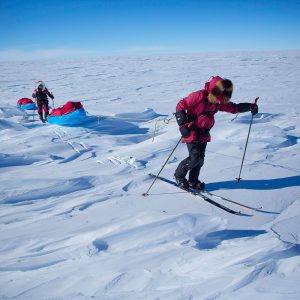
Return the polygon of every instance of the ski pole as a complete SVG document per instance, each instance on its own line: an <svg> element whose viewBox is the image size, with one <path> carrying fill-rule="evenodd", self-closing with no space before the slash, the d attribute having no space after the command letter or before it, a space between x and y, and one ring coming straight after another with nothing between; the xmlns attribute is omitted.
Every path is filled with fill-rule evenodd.
<svg viewBox="0 0 300 300"><path fill-rule="evenodd" d="M35 112L37 105L36 100L35 103L33 115L33 120L34 122Z"/></svg>
<svg viewBox="0 0 300 300"><path fill-rule="evenodd" d="M252 114L249 128L246 142L244 151L241 165L240 169L239 176L236 178L238 182L243 178L240 177L243 166L245 156L248 143L249 138L252 125L253 119L253 114ZM259 98L258 96L254 101L254 104L256 104Z"/></svg>
<svg viewBox="0 0 300 300"><path fill-rule="evenodd" d="M145 196L148 196L149 194L149 192L152 187L162 171L172 155L178 146L182 138L181 136L180 138L176 145L173 149L171 153L162 167L159 172L154 179L152 183L148 189L147 192L146 192L141 195Z"/></svg>

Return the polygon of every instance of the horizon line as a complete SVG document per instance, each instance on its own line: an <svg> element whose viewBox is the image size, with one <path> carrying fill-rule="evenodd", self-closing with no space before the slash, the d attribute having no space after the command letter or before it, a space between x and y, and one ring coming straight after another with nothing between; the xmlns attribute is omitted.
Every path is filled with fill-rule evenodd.
<svg viewBox="0 0 300 300"><path fill-rule="evenodd" d="M227 53L239 53L278 52L295 52L300 51L300 48L274 49L243 49L221 50L200 50L178 51L168 51L168 47L158 46L152 46L154 47L136 48L131 48L126 50L114 51L111 53L101 53L100 51L88 50L82 50L74 49L74 50L59 48L55 48L32 50L27 51L14 49L10 50L0 50L0 62L8 62L15 61L13 62L26 61L38 61L46 59L49 60L76 59L108 57L132 57L155 56L163 56L168 55L172 56L181 55L195 55Z"/></svg>

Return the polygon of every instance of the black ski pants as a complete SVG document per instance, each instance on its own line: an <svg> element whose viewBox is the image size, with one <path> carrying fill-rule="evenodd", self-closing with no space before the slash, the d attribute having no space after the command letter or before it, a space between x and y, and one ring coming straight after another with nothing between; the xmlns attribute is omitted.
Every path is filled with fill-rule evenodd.
<svg viewBox="0 0 300 300"><path fill-rule="evenodd" d="M175 172L175 176L180 179L184 180L184 179L189 171L189 181L192 183L197 183L199 179L198 179L200 172L200 170L204 163L205 152L207 144L208 143L191 142L193 143L187 143L187 147L189 152L189 156L187 158L180 162Z"/></svg>
<svg viewBox="0 0 300 300"><path fill-rule="evenodd" d="M49 104L48 100L37 100L38 112L39 114L42 113L43 107L46 115L47 114L49 113Z"/></svg>

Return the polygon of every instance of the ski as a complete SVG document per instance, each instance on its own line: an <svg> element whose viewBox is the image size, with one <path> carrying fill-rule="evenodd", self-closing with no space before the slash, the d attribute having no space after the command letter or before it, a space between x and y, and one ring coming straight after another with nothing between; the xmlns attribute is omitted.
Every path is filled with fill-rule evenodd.
<svg viewBox="0 0 300 300"><path fill-rule="evenodd" d="M167 179L163 177L157 176L151 173L149 173L149 176L154 177L164 182L172 185L182 190L195 196L198 196L205 201L229 213L236 215L246 215L244 214L243 214L239 211L233 210L211 199L211 198L200 192L196 192L190 189L187 190L185 189L180 188L174 181Z"/></svg>
<svg viewBox="0 0 300 300"><path fill-rule="evenodd" d="M255 211L260 211L262 208L262 206L258 207L253 207L237 202L227 198L210 192L205 190L205 191L202 192L212 197L215 197L228 202L235 204L244 208L249 209Z"/></svg>

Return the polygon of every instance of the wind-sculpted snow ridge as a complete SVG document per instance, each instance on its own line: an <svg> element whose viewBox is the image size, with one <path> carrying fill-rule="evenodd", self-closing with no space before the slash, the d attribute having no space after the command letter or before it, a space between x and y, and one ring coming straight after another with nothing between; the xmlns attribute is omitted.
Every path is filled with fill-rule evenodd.
<svg viewBox="0 0 300 300"><path fill-rule="evenodd" d="M140 57L119 57L19 63L1 63L0 116L0 299L99 299L103 300L130 299L215 300L266 299L299 299L300 256L299 241L300 157L299 90L297 80L300 76L300 52L226 53ZM142 196L153 182L148 173L157 174L180 138L176 122L155 122L158 120L171 117L179 100L200 88L211 75L220 75L232 79L234 84L233 102L252 102L259 95L259 113L254 117L240 183L237 179L251 118L249 113L234 115L219 112L216 116L216 124L211 131L212 142L208 144L205 160L200 179L205 181L208 191L252 207L263 207L248 217L231 215L194 196L163 182L155 182L146 198ZM31 96L36 78L44 80L55 96L55 108L69 101L81 101L89 116L89 121L76 128L41 123L34 112L22 112L14 106L19 98ZM160 175L171 180L178 163L187 155L186 145L179 144ZM215 196L220 203L230 205L235 209L242 209Z"/></svg>
<svg viewBox="0 0 300 300"><path fill-rule="evenodd" d="M5 106L1 106L0 109L0 117L3 118L9 118L17 116L22 116L26 115L26 112L20 109L15 106L9 105L8 104Z"/></svg>
<svg viewBox="0 0 300 300"><path fill-rule="evenodd" d="M141 113L126 113L116 114L115 117L120 118L122 118L130 120L134 122L143 122L154 119L160 117L166 117L166 115L162 115L158 114L151 108L147 108Z"/></svg>
<svg viewBox="0 0 300 300"><path fill-rule="evenodd" d="M0 168L6 167L15 166L29 165L39 161L41 160L36 156L25 156L17 155L11 154L13 155L8 154L0 153Z"/></svg>
<svg viewBox="0 0 300 300"><path fill-rule="evenodd" d="M5 199L0 199L0 203L9 204L14 204L24 202L32 201L40 199L40 200L45 199L52 197L57 197L62 195L66 195L77 191L91 188L94 186L90 183L88 178L84 178L80 177L82 178L77 178L60 182L56 182L52 185L45 187L36 189L32 189L27 192L21 194L13 195L3 198Z"/></svg>

